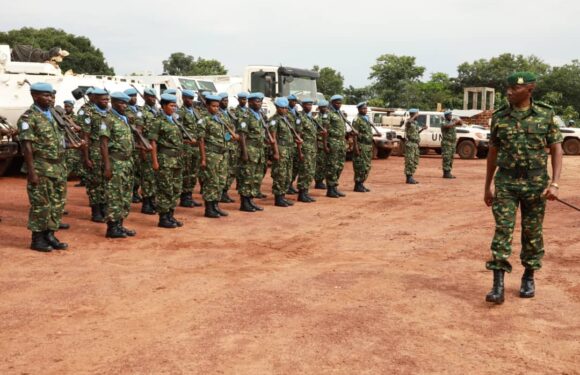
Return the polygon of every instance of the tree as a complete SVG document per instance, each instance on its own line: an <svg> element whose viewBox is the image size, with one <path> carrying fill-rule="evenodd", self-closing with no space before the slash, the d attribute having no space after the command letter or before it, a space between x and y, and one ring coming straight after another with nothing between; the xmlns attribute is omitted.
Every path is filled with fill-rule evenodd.
<svg viewBox="0 0 580 375"><path fill-rule="evenodd" d="M320 69L316 64L312 69L319 72L320 76L317 80L317 85L318 91L322 93L326 96L331 96L335 94L342 94L344 91L343 84L344 86L344 78L341 73L332 68L328 67L324 67Z"/></svg>
<svg viewBox="0 0 580 375"><path fill-rule="evenodd" d="M580 112L580 62L574 59L571 63L558 67L554 67L538 84L537 96L542 98L542 100L549 101L550 98L554 98L557 92L559 95L559 99L557 103L552 102L552 104L560 107L555 110L558 111L568 107L573 107L575 111Z"/></svg>
<svg viewBox="0 0 580 375"><path fill-rule="evenodd" d="M409 56L398 56L391 54L385 54L376 59L376 64L371 67L370 79L374 80L373 88L381 99L383 99L385 105L393 107L398 106L407 106L413 103L408 102L409 98L404 99L402 95L404 91L408 87L410 83L418 82L420 77L424 74L426 68L415 65L415 57Z"/></svg>
<svg viewBox="0 0 580 375"><path fill-rule="evenodd" d="M29 45L46 50L56 47L69 51L70 55L64 59L60 66L63 71L72 70L77 73L111 75L115 74L113 68L108 65L101 50L93 46L91 42L88 38L67 33L61 29L49 28L37 29L27 27L17 30L12 30L5 32L0 32L0 43L9 45L12 47L16 45Z"/></svg>
<svg viewBox="0 0 580 375"><path fill-rule="evenodd" d="M219 75L224 75L228 72L222 64L222 63L214 59L205 59L198 56L197 61L193 56L185 54L181 52L175 52L170 55L168 59L162 62L164 71L165 73L170 75L185 76Z"/></svg>

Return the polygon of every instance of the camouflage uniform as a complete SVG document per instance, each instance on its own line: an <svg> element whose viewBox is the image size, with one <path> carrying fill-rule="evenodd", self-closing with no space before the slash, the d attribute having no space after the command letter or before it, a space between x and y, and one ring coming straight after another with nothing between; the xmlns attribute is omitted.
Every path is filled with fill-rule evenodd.
<svg viewBox="0 0 580 375"><path fill-rule="evenodd" d="M220 116L216 115L207 116L198 122L198 128L197 139L204 139L205 147L206 165L205 170L201 169L201 176L203 183L202 195L205 202L213 202L218 201L221 197L223 188L227 173L227 154L226 129Z"/></svg>
<svg viewBox="0 0 580 375"><path fill-rule="evenodd" d="M124 115L127 117L129 124L141 129L144 127L143 113L140 107L136 105L134 106L128 105ZM133 181L133 185L132 189L136 191L138 190L142 178L141 175L141 152L138 148L133 148L133 153L132 157L133 163L133 170L134 176Z"/></svg>
<svg viewBox="0 0 580 375"><path fill-rule="evenodd" d="M291 108L289 106L288 111L287 118L292 126L296 129L301 125L302 119L299 112L297 107ZM299 173L299 168L300 162L296 146L292 151L292 159L293 163L292 166L292 175L290 183L291 185L297 177Z"/></svg>
<svg viewBox="0 0 580 375"><path fill-rule="evenodd" d="M541 268L544 251L542 228L546 202L541 194L548 185L549 179L547 171L547 155L546 148L563 140L560 130L553 119L554 113L551 107L542 103L535 102L527 111L518 111L506 106L495 112L492 120L490 144L498 149L497 164L499 168L494 178L495 194L492 209L496 223L495 234L491 245L492 259L486 263L487 269L511 272L512 267L508 260L512 250L511 246L518 205L521 205L522 237L522 250L520 256L522 265L528 269L536 270Z"/></svg>
<svg viewBox="0 0 580 375"><path fill-rule="evenodd" d="M302 148L302 152L304 157L302 161L298 160L298 190L304 190L309 189L311 183L314 178L316 167L317 141L318 129L312 118L312 113L307 114L299 114L299 124L297 123L296 130L300 135L303 141Z"/></svg>
<svg viewBox="0 0 580 375"><path fill-rule="evenodd" d="M288 125L279 114L274 114L269 120L269 128L276 133L276 141L278 146L279 156L279 160L272 160L271 176L273 180L272 190L274 195L285 195L292 180L293 162L293 157L296 147L293 135Z"/></svg>
<svg viewBox="0 0 580 375"><path fill-rule="evenodd" d="M318 133L317 140L317 153L316 162L315 181L320 182L324 181L326 174L327 154L324 149L324 140L322 135ZM329 127L329 117L328 113L324 113L326 114L321 114L317 117L317 121L328 131Z"/></svg>
<svg viewBox="0 0 580 375"><path fill-rule="evenodd" d="M357 182L364 183L367 179L369 175L371 167L373 142L373 131L368 116L364 116L359 114L352 123L355 130L359 132L357 139L360 150L360 155L353 154L354 181Z"/></svg>
<svg viewBox="0 0 580 375"><path fill-rule="evenodd" d="M110 114L100 127L99 132L99 136L108 138L108 145L109 157L112 175L111 179L106 181L106 222L117 222L123 220L129 215L131 202L134 179L134 154L135 146L132 132L128 124L129 119L118 113L113 109Z"/></svg>
<svg viewBox="0 0 580 375"><path fill-rule="evenodd" d="M241 135L245 135L245 141L248 157L248 161L244 161L240 156L239 165L240 166L238 192L240 196L251 197L257 197L260 192L260 188L263 176L264 166L266 162L265 147L265 131L261 114L252 110L248 111L240 115L236 131Z"/></svg>
<svg viewBox="0 0 580 375"><path fill-rule="evenodd" d="M68 143L65 155L65 164L67 172L67 177L72 175L78 177L84 182L84 176L82 162L82 158L81 151L77 148L68 148Z"/></svg>
<svg viewBox="0 0 580 375"><path fill-rule="evenodd" d="M93 105L90 111L84 111L82 115L80 110L79 114L83 119L80 123L82 124L84 132L89 134L89 157L93 164L93 168L87 172L87 178L86 187L90 205L92 206L105 204L105 183L103 175L103 169L102 158L100 150L99 129L109 114L108 109L103 110Z"/></svg>
<svg viewBox="0 0 580 375"><path fill-rule="evenodd" d="M141 160L141 186L142 196L145 198L151 198L155 196L157 191L156 184L156 173L152 167L152 162L151 153L147 152L145 155L144 160ZM143 118L143 135L148 138L148 134L154 123L156 118L160 115L158 109L145 104L142 108Z"/></svg>
<svg viewBox="0 0 580 375"><path fill-rule="evenodd" d="M343 169L344 168L345 156L347 148L346 139L346 125L341 115L337 110L331 107L328 116L329 116L328 123L328 143L330 151L327 155L327 159L325 171L326 175L327 187L337 187L339 184L339 179Z"/></svg>
<svg viewBox="0 0 580 375"><path fill-rule="evenodd" d="M419 148L420 140L420 135L419 130L421 127L417 121L406 121L405 126L405 136L406 140L405 145L405 175L410 176L414 175L419 163L420 157L420 152Z"/></svg>
<svg viewBox="0 0 580 375"><path fill-rule="evenodd" d="M152 124L148 127L147 136L149 140L156 141L157 145L157 157L159 164L156 183L157 190L156 201L158 213L163 215L172 212L175 208L181 192L182 186L183 152L183 136L181 131L173 119L162 113L155 118Z"/></svg>
<svg viewBox="0 0 580 375"><path fill-rule="evenodd" d="M32 105L18 120L19 138L21 142L30 141L32 145L33 157L33 165L39 180L38 185L27 184L27 189L30 205L28 224L28 229L34 232L42 232L47 230L58 231L63 212L66 195L65 137L64 133L49 113L41 111L36 105ZM26 164L23 164L23 172L27 173Z"/></svg>
<svg viewBox="0 0 580 375"><path fill-rule="evenodd" d="M229 131L226 130L227 150L227 164L226 168L227 172L225 178L223 182L223 190L226 191L230 188L235 178L237 177L239 165L238 161L239 159L239 146L238 141L235 141ZM228 125L232 129L236 128L235 122L228 112L224 110L220 110L220 114L222 121Z"/></svg>
<svg viewBox="0 0 580 375"><path fill-rule="evenodd" d="M200 153L198 145L185 144L183 145L184 155L183 180L182 193L192 193L197 182L200 177ZM201 119L197 117L200 116L198 112L192 108L187 108L183 106L179 109L178 114L179 118L185 128L192 136L197 133L197 123Z"/></svg>
<svg viewBox="0 0 580 375"><path fill-rule="evenodd" d="M442 137L442 141L441 145L442 155L442 168L444 172L451 172L453 164L453 158L455 153L456 147L457 138L456 133L456 129L454 126L448 129L441 127ZM448 121L445 121L444 125L451 125L455 122L454 118Z"/></svg>

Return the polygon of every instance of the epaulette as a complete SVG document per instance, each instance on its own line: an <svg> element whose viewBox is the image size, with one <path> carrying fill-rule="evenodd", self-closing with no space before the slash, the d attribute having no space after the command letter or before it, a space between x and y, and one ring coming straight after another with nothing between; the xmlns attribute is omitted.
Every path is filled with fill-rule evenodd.
<svg viewBox="0 0 580 375"><path fill-rule="evenodd" d="M28 118L33 112L33 110L29 108L29 109L26 110L21 116L21 118Z"/></svg>
<svg viewBox="0 0 580 375"><path fill-rule="evenodd" d="M553 108L554 107L546 103L538 101L534 101L533 104L533 105L541 107L552 110Z"/></svg>
<svg viewBox="0 0 580 375"><path fill-rule="evenodd" d="M508 104L505 104L501 106L493 112L493 116L500 117L504 116L506 115L505 111L510 108Z"/></svg>

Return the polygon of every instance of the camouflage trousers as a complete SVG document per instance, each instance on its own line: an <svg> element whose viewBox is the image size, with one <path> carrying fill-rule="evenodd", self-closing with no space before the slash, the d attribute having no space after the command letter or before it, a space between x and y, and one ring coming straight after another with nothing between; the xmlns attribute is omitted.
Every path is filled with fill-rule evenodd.
<svg viewBox="0 0 580 375"><path fill-rule="evenodd" d="M345 160L346 156L346 145L344 141L328 140L330 152L327 155L325 170L326 183L328 187L335 187L339 185L339 179L344 167Z"/></svg>
<svg viewBox="0 0 580 375"><path fill-rule="evenodd" d="M210 202L220 200L225 183L227 172L227 163L228 153L217 153L211 152L206 150L206 168L201 170L202 188L202 194L204 201Z"/></svg>
<svg viewBox="0 0 580 375"><path fill-rule="evenodd" d="M304 158L303 162L298 159L297 165L298 172L298 182L297 186L299 190L308 189L310 186L314 177L316 169L316 161L317 153L316 146L306 146L305 148L303 144L302 151Z"/></svg>
<svg viewBox="0 0 580 375"><path fill-rule="evenodd" d="M240 153L238 144L239 143L236 142L228 144L227 158L228 156L228 163L226 179L224 185L224 190L229 190L235 179L238 178L239 172L239 155Z"/></svg>
<svg viewBox="0 0 580 375"><path fill-rule="evenodd" d="M138 189L140 185L141 181L141 154L139 149L135 149L133 152L132 157L132 164L133 182L133 186L132 188Z"/></svg>
<svg viewBox="0 0 580 375"><path fill-rule="evenodd" d="M132 196L132 192L134 181L133 160L127 160L123 161L111 159L111 166L112 176L110 180L106 181L106 221L111 221L116 222L124 219L129 215Z"/></svg>
<svg viewBox="0 0 580 375"><path fill-rule="evenodd" d="M39 232L47 230L57 231L63 214L66 197L66 178L62 177L58 178L42 176L38 176L40 181L37 185L27 184L27 190L30 206L28 222L28 229L34 232Z"/></svg>
<svg viewBox="0 0 580 375"><path fill-rule="evenodd" d="M486 268L490 270L504 270L511 273L512 267L508 260L512 251L513 234L518 206L521 208L521 226L522 230L521 239L522 248L520 255L521 264L527 268L536 270L541 268L544 253L543 234L543 222L546 203L545 199L541 196L548 183L548 175L524 179L514 179L505 175L499 170L495 177L495 198L492 206L492 210L496 224L494 237L491 245L492 259L486 263Z"/></svg>
<svg viewBox="0 0 580 375"><path fill-rule="evenodd" d="M239 177L238 191L241 196L252 197L258 196L264 173L264 167L266 160L263 148L248 146L247 149L248 157L248 161L239 160Z"/></svg>
<svg viewBox="0 0 580 375"><path fill-rule="evenodd" d="M67 148L65 156L65 161L68 177L72 175L78 177L82 180L86 179L85 178L84 167L83 167L81 151L79 149L71 148Z"/></svg>
<svg viewBox="0 0 580 375"><path fill-rule="evenodd" d="M194 191L195 186L198 181L200 173L199 169L200 167L200 154L199 149L195 146L185 145L189 148L185 151L184 156L183 181L182 192L186 193L190 193Z"/></svg>
<svg viewBox="0 0 580 375"><path fill-rule="evenodd" d="M296 180L299 175L300 171L300 161L297 148L295 147L294 146L292 153L292 160L293 164L292 171L292 175L290 184L291 184Z"/></svg>
<svg viewBox="0 0 580 375"><path fill-rule="evenodd" d="M451 172L453 164L453 159L455 152L456 147L455 142L445 142L445 141L441 143L442 149L441 147L442 155L442 168L444 172Z"/></svg>
<svg viewBox="0 0 580 375"><path fill-rule="evenodd" d="M360 153L359 155L353 155L354 181L362 183L367 180L371 169L371 164L373 151L372 150L373 146L359 143Z"/></svg>
<svg viewBox="0 0 580 375"><path fill-rule="evenodd" d="M414 175L419 163L420 158L420 154L419 145L416 143L407 141L405 144L405 175L410 176Z"/></svg>
<svg viewBox="0 0 580 375"><path fill-rule="evenodd" d="M141 188L142 196L147 198L154 197L157 191L157 182L156 173L153 169L152 164L151 154L147 153L144 160L140 159L141 171Z"/></svg>
<svg viewBox="0 0 580 375"><path fill-rule="evenodd" d="M159 152L158 156L159 168L156 175L157 178L156 183L157 190L156 199L156 204L157 210L161 215L175 209L182 190L182 169L183 169L181 157L165 155Z"/></svg>
<svg viewBox="0 0 580 375"><path fill-rule="evenodd" d="M93 164L93 168L87 171L86 189L89 200L91 206L105 203L105 181L103 175L103 166L101 154L99 148L94 147L89 150L90 158Z"/></svg>
<svg viewBox="0 0 580 375"><path fill-rule="evenodd" d="M273 194L278 195L286 194L292 178L293 162L293 151L294 147L279 146L279 160L273 160L271 170L271 176L273 180L272 189Z"/></svg>
<svg viewBox="0 0 580 375"><path fill-rule="evenodd" d="M317 150L316 161L315 175L314 177L315 181L323 181L325 178L325 171L327 159L327 153L325 153L324 148L319 147Z"/></svg>

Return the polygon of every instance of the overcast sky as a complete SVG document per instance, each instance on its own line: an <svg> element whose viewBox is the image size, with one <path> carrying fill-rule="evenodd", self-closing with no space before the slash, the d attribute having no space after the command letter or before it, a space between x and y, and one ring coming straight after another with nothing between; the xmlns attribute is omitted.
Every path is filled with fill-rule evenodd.
<svg viewBox="0 0 580 375"><path fill-rule="evenodd" d="M162 73L162 61L173 52L182 52L198 57L219 59L233 75L240 75L245 65L284 65L308 69L315 65L332 67L343 73L347 85L362 86L368 83L369 68L382 53L416 56L418 64L427 68L426 78L433 72L442 71L454 76L460 63L481 58L489 58L505 52L528 55L535 54L552 65L561 65L580 57L580 2L571 0L516 0L461 0L349 1L337 0L332 2L300 0L282 2L261 0L181 1L126 0L93 2L65 0L22 0L4 3L0 15L0 30L5 31L26 26L38 28L50 26L90 38L94 45L102 50L109 64L113 66L117 74L128 74L132 72Z"/></svg>

